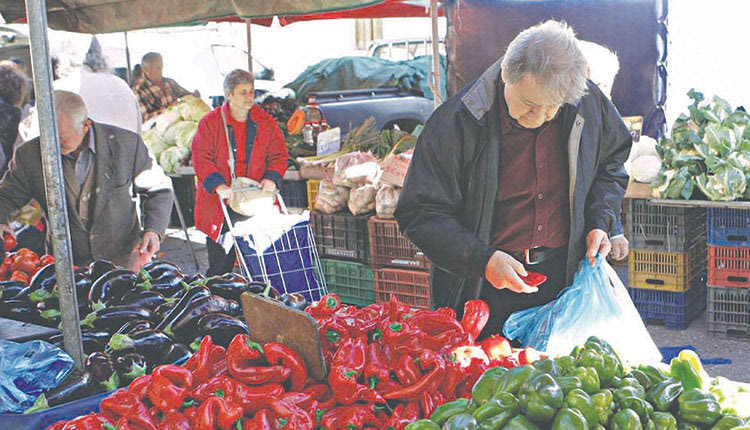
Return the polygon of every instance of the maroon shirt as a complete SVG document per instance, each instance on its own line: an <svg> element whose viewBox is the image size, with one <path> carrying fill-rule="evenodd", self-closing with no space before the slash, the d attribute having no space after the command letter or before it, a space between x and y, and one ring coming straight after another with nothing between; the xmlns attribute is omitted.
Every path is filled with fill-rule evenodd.
<svg viewBox="0 0 750 430"><path fill-rule="evenodd" d="M567 246L569 239L569 224L568 167L567 152L560 115L536 129L525 129L510 117L504 97L504 86L501 82L498 88L500 109L501 143L498 192L495 207L491 245L497 249L508 251L520 251L535 246L554 248Z"/></svg>

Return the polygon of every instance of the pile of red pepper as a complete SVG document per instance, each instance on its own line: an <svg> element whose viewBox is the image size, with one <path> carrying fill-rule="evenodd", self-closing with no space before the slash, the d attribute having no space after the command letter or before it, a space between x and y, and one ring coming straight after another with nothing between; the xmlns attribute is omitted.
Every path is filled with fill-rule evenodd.
<svg viewBox="0 0 750 430"><path fill-rule="evenodd" d="M259 344L243 334L236 335L226 349L213 343L209 335L204 338L199 349L183 366L165 365L155 368L152 374L136 378L128 388L117 391L102 401L100 413L87 415L68 422L58 422L46 430L57 430L114 428L118 430L245 429L390 429L399 430L417 419L430 416L437 406L460 397L470 397L472 386L485 370L498 362L476 357L462 363L453 352L458 348L482 348L474 345L474 341L487 323L489 311L487 304L479 300L467 302L463 319L459 322L451 309L413 310L393 297L390 302L370 305L362 308L343 306L336 294L329 294L305 310L318 322L328 373L327 384L309 378L304 359L290 347L274 342ZM483 345L487 351L491 350L489 341Z"/></svg>

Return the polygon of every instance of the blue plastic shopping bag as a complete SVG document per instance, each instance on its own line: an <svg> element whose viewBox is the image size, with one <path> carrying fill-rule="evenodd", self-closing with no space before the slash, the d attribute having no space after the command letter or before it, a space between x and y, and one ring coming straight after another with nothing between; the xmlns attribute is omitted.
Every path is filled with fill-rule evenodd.
<svg viewBox="0 0 750 430"><path fill-rule="evenodd" d="M22 412L31 406L39 395L59 385L67 375L74 365L73 359L65 351L46 342L38 340L21 343L9 341L0 340L0 414L11 412Z"/></svg>
<svg viewBox="0 0 750 430"><path fill-rule="evenodd" d="M554 356L567 354L576 346L582 344L591 336L597 336L610 343L626 364L661 361L661 355L646 329L626 289L615 272L604 259L598 257L594 268L590 266L588 259L584 258L579 267L572 284L563 290L556 299L544 305L519 311L512 314L504 324L503 333L508 339L517 339L525 346L529 346Z"/></svg>

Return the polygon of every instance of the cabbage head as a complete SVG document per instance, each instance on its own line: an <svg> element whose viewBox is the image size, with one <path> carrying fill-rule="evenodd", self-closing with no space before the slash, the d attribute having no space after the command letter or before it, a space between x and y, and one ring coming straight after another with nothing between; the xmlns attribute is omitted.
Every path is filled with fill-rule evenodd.
<svg viewBox="0 0 750 430"><path fill-rule="evenodd" d="M209 112L211 111L211 108L202 100L193 96L186 96L182 98L183 101L175 106L175 110L179 113L183 120L189 121L198 122Z"/></svg>
<svg viewBox="0 0 750 430"><path fill-rule="evenodd" d="M190 150L179 146L175 146L169 148L162 153L159 158L159 163L160 165L166 173L175 173L176 167L183 165L190 155Z"/></svg>
<svg viewBox="0 0 750 430"><path fill-rule="evenodd" d="M197 131L198 123L190 121L180 121L169 128L164 135L164 139L169 146L178 146L189 149L192 143L193 137Z"/></svg>
<svg viewBox="0 0 750 430"><path fill-rule="evenodd" d="M158 158L161 153L166 150L169 146L162 136L158 132L155 127L149 130L143 131L142 138L145 144L149 150L154 156Z"/></svg>

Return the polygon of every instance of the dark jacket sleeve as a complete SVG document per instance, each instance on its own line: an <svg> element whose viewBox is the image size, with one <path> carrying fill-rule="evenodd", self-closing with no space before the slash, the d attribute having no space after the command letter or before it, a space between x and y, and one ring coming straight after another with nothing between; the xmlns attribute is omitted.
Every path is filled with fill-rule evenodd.
<svg viewBox="0 0 750 430"><path fill-rule="evenodd" d="M29 169L24 167L22 163L38 161L33 159L31 145L39 145L38 141L33 141L24 144L16 148L14 155L9 164L8 169L0 182L0 223L5 224L9 222L13 212L19 209L29 202L33 197L31 183L27 175ZM21 165L18 164L20 159Z"/></svg>
<svg viewBox="0 0 750 430"><path fill-rule="evenodd" d="M585 214L586 233L597 228L609 233L622 232L620 217L622 200L626 190L629 178L624 168L624 163L628 158L632 144L632 137L615 107L607 98L600 94L602 106L602 133L600 143L600 160L595 178L587 196Z"/></svg>
<svg viewBox="0 0 750 430"><path fill-rule="evenodd" d="M434 264L458 276L474 275L483 277L486 265L494 250L459 222L458 215L464 200L462 181L470 176L462 171L462 146L476 142L462 142L461 112L456 109L456 104L444 104L429 119L418 141L395 213L400 228L404 235L425 253Z"/></svg>
<svg viewBox="0 0 750 430"><path fill-rule="evenodd" d="M150 155L148 150L140 136L136 135L133 177L133 182L136 192L142 195L143 221L143 230L149 230L157 232L162 238L169 222L173 201L172 187L170 178L166 176L163 170Z"/></svg>

